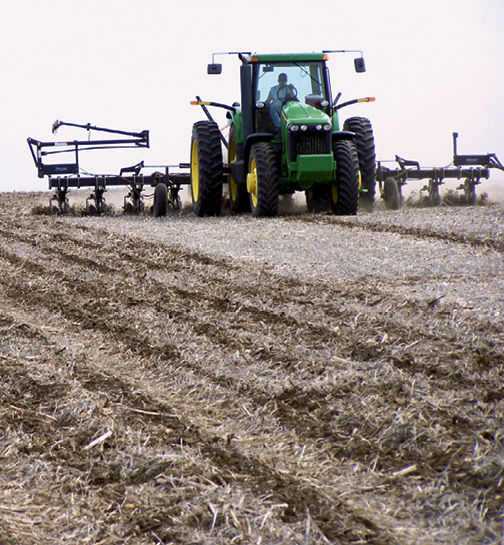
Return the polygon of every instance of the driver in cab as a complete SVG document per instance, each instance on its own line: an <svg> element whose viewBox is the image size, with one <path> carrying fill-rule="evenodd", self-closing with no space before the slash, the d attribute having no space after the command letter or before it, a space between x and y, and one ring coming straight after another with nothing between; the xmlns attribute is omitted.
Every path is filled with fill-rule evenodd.
<svg viewBox="0 0 504 545"><path fill-rule="evenodd" d="M285 96L293 94L293 85L287 83L287 74L281 72L278 77L278 85L273 86L270 90L265 102L266 105L270 105L270 114L276 129L280 128L280 114Z"/></svg>

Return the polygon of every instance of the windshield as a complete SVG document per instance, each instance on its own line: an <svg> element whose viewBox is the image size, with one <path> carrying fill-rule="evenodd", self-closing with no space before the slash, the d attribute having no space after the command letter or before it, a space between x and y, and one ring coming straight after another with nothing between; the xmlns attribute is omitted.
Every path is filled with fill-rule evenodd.
<svg viewBox="0 0 504 545"><path fill-rule="evenodd" d="M299 101L321 107L320 106L321 101L327 98L327 92L325 86L323 75L323 63L319 62L314 62L296 63L291 62L287 63L276 63L256 65L256 72L255 76L256 86L255 102L264 102L277 99L279 86L288 85L294 86L297 97Z"/></svg>

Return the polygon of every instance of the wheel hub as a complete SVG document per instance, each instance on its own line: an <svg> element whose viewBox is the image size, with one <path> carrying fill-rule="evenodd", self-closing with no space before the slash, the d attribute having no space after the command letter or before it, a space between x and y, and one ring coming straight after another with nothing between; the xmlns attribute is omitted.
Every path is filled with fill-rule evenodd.
<svg viewBox="0 0 504 545"><path fill-rule="evenodd" d="M247 191L251 196L254 206L258 205L257 204L257 171L255 161L252 161L250 167L250 171L247 175Z"/></svg>

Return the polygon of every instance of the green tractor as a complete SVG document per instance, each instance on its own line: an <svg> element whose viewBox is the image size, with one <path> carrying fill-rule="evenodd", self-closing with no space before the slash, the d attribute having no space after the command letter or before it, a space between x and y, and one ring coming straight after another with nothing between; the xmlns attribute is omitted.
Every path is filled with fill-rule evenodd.
<svg viewBox="0 0 504 545"><path fill-rule="evenodd" d="M230 105L202 101L199 97L190 104L201 105L208 119L193 124L191 147L191 190L194 212L199 216L220 214L223 196L223 184L228 183L230 205L234 213L249 212L258 217L277 216L280 195L291 195L298 191L305 191L309 210L317 211L326 209L337 215L356 215L360 199L370 206L374 203L376 180L375 147L372 126L368 119L361 117L348 118L341 128L338 112L342 107L359 102L369 102L375 99L369 97L338 104L341 93L332 98L327 62L329 50L321 53L295 54L271 54L225 53L238 55L240 60L241 103ZM229 123L229 137L225 139L206 106L224 107ZM223 65L212 62L208 67L208 74L221 74ZM356 72L365 72L364 59L361 54L354 61ZM223 160L223 144L227 151L227 165Z"/></svg>

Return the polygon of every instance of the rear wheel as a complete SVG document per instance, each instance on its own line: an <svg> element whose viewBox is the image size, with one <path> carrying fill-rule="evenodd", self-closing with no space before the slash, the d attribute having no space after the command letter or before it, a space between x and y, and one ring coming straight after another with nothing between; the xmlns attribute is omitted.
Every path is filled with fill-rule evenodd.
<svg viewBox="0 0 504 545"><path fill-rule="evenodd" d="M358 154L362 188L364 191L360 199L371 207L375 201L376 188L376 157L374 136L371 123L367 118L359 117L353 117L346 120L344 124L344 129L355 133L355 138Z"/></svg>
<svg viewBox="0 0 504 545"><path fill-rule="evenodd" d="M167 211L168 195L167 186L161 182L156 185L154 189L154 195L153 210L152 210L154 217L166 216Z"/></svg>
<svg viewBox="0 0 504 545"><path fill-rule="evenodd" d="M205 121L194 123L191 144L191 192L194 212L199 216L212 215L220 215L222 202L222 193L223 173L222 154L220 132L216 123Z"/></svg>
<svg viewBox="0 0 504 545"><path fill-rule="evenodd" d="M265 142L259 142L252 146L250 154L247 178L247 190L250 196L250 203L252 214L259 217L274 216L278 214L279 193L278 178L278 173L274 153L270 144Z"/></svg>
<svg viewBox="0 0 504 545"><path fill-rule="evenodd" d="M229 174L229 194L232 213L250 212L250 202L248 197L246 184L239 184L233 177L231 171ZM230 129L229 138L228 158L229 166L238 159L238 147L235 127L232 125Z"/></svg>
<svg viewBox="0 0 504 545"><path fill-rule="evenodd" d="M331 208L333 213L339 215L357 215L359 192L359 165L357 151L354 143L348 140L341 140L334 143L334 153L336 164L336 182L331 189Z"/></svg>

